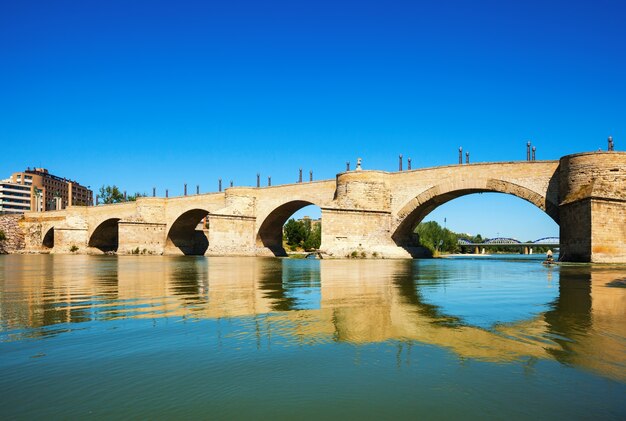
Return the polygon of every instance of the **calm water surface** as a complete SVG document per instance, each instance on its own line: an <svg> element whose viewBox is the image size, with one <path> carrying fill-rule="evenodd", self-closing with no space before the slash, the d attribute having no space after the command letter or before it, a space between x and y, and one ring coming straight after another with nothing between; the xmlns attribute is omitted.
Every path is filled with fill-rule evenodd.
<svg viewBox="0 0 626 421"><path fill-rule="evenodd" d="M626 419L626 287L626 266L577 265L544 268L537 259L466 259L350 261L187 257L10 255L0 257L0 418L5 419L333 419Z"/></svg>

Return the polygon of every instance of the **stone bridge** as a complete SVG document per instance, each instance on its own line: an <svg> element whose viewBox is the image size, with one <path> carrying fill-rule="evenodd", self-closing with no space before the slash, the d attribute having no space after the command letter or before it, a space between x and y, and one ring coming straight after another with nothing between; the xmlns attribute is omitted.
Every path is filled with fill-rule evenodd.
<svg viewBox="0 0 626 421"><path fill-rule="evenodd" d="M566 156L557 161L526 161L454 165L397 172L358 170L337 174L337 179L258 188L232 186L223 192L170 198L140 198L135 202L89 207L70 207L61 211L26 214L23 223L27 251L39 251L89 253L115 252L122 254L285 255L282 245L282 226L296 210L311 204L321 207L322 222L322 251L332 257L344 257L354 251L369 257L392 258L407 258L415 255L414 228L432 209L461 196L481 192L496 192L510 194L526 200L545 212L560 226L561 256L566 261L601 262L626 262L626 152L593 152Z"/></svg>

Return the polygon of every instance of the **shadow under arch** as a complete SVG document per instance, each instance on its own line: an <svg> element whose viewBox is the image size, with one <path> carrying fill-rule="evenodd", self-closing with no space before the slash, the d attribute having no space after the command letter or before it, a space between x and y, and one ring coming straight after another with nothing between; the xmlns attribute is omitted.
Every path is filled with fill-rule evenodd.
<svg viewBox="0 0 626 421"><path fill-rule="evenodd" d="M303 200L294 200L283 204L274 209L263 221L258 231L256 238L256 243L258 247L264 247L270 250L276 256L288 256L282 245L283 237L283 226L294 213L303 208L310 205L319 206L314 203Z"/></svg>
<svg viewBox="0 0 626 421"><path fill-rule="evenodd" d="M558 205L545 196L530 189L504 180L489 179L463 180L463 182L451 182L434 186L421 193L407 203L398 213L398 218L402 220L392 234L392 238L397 245L404 248L410 253L417 246L413 232L416 226L431 212L438 207L454 199L471 194L489 192L513 195L534 205L544 212L559 225Z"/></svg>
<svg viewBox="0 0 626 421"><path fill-rule="evenodd" d="M206 210L202 209L191 209L178 216L171 226L168 232L166 244L166 250L171 253L187 255L204 255L209 245L208 238L203 229L201 230L197 229L198 224L210 213Z"/></svg>
<svg viewBox="0 0 626 421"><path fill-rule="evenodd" d="M42 243L42 246L47 249L52 249L54 246L54 227L50 227L52 228L49 228L45 235L44 235Z"/></svg>
<svg viewBox="0 0 626 421"><path fill-rule="evenodd" d="M116 252L119 245L119 224L120 218L110 218L100 223L93 232L90 237L88 245L91 247L96 248L103 252Z"/></svg>

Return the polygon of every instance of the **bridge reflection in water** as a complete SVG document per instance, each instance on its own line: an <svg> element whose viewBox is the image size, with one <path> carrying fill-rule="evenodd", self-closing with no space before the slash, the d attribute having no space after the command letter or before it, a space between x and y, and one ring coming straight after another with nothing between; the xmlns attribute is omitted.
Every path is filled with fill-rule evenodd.
<svg viewBox="0 0 626 421"><path fill-rule="evenodd" d="M546 285L555 287L551 302L543 303L545 311L529 315L525 319L485 326L469 321L467 317L449 312L444 301L438 303L429 296L430 292L445 287L445 282L431 285L429 279L438 279L438 265L404 260L372 261L300 261L259 258L119 257L89 256L14 256L0 260L0 319L4 332L31 337L60 334L72 329L75 323L136 318L176 318L188 320L241 318L243 326L237 334L243 337L255 336L261 346L279 338L301 345L340 341L358 344L398 340L399 352L413 341L444 347L462 357L497 362L552 359L622 381L626 380L624 365L626 329L626 289L607 287L620 273L611 267L571 266L542 270Z"/></svg>

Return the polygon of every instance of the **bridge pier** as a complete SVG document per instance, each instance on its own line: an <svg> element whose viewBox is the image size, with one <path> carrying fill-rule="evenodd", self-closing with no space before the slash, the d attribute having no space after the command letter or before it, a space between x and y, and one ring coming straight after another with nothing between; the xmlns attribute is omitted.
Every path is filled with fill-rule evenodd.
<svg viewBox="0 0 626 421"><path fill-rule="evenodd" d="M120 220L118 223L118 254L164 254L166 243L166 224L138 221L132 221Z"/></svg>
<svg viewBox="0 0 626 421"><path fill-rule="evenodd" d="M609 263L626 262L626 153L606 152L604 153L587 153L571 155L561 158L559 180L561 202L559 206L561 250L560 259L565 261Z"/></svg>
<svg viewBox="0 0 626 421"><path fill-rule="evenodd" d="M55 227L54 242L54 246L52 250L53 253L67 253L74 252L82 254L88 252L88 248L89 236L87 228L69 227L58 226L60 227Z"/></svg>
<svg viewBox="0 0 626 421"><path fill-rule="evenodd" d="M411 258L411 254L405 249L396 245L390 235L391 216L389 212L366 210L349 210L322 208L322 242L320 250L333 257L340 258L346 257L389 258Z"/></svg>
<svg viewBox="0 0 626 421"><path fill-rule="evenodd" d="M411 258L410 253L405 249L397 245L391 237L392 216L391 211L391 193L387 174L381 171L358 171L342 173L337 176L336 199L336 206L322 208L322 241L321 250L334 257L374 257L397 258Z"/></svg>
<svg viewBox="0 0 626 421"><path fill-rule="evenodd" d="M238 215L210 214L209 219L208 241L209 245L205 255L213 256L228 255L246 255L253 256L257 254L254 239L254 234L256 218L248 216Z"/></svg>
<svg viewBox="0 0 626 421"><path fill-rule="evenodd" d="M256 217L256 197L258 189L243 187L231 187L226 190L224 197L224 207L208 214L208 247L204 255L218 256L223 255L235 255L254 256L256 252L255 241Z"/></svg>

